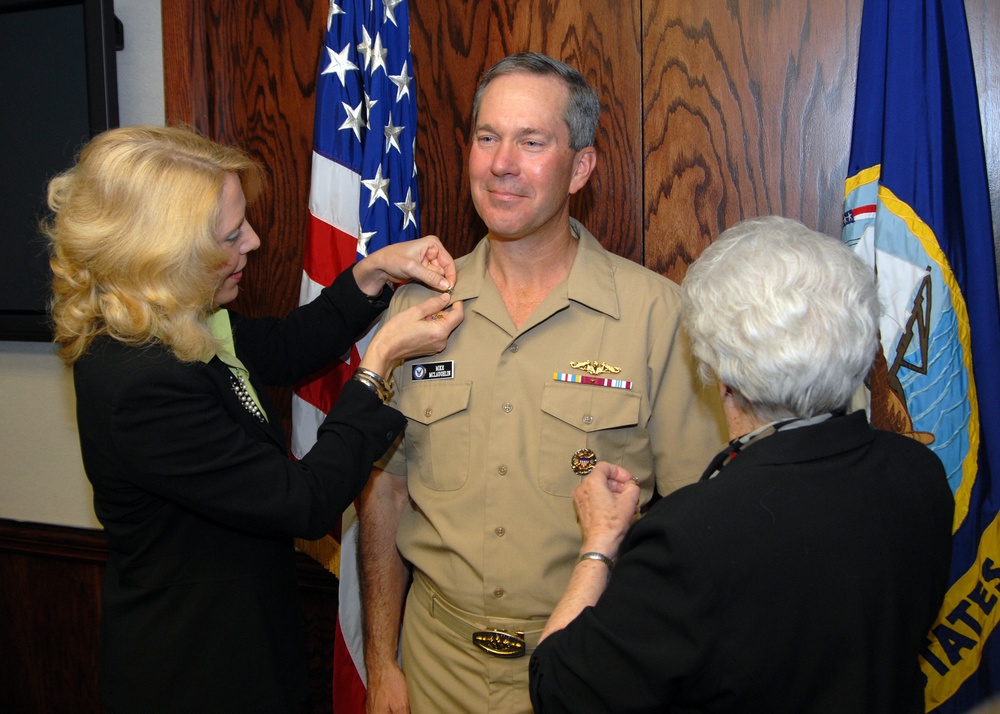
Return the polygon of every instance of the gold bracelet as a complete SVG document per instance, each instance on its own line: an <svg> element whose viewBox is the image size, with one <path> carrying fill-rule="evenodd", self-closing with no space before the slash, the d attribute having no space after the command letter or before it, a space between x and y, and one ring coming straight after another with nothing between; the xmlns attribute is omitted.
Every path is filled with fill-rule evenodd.
<svg viewBox="0 0 1000 714"><path fill-rule="evenodd" d="M389 395L382 385L376 382L364 373L355 372L351 379L363 385L375 394L378 399L384 404L387 404L389 400Z"/></svg>
<svg viewBox="0 0 1000 714"><path fill-rule="evenodd" d="M614 560L598 552L587 552L579 555L578 563L588 559L602 562L608 566L609 570L614 568Z"/></svg>

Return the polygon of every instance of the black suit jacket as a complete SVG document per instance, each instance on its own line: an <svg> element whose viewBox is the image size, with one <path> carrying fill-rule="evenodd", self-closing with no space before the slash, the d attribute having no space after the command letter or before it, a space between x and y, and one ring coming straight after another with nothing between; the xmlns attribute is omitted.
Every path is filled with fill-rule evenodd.
<svg viewBox="0 0 1000 714"><path fill-rule="evenodd" d="M284 432L267 400L265 384L290 385L344 354L387 303L388 291L375 304L365 299L348 271L309 305L297 309L285 320L232 317L235 346L272 421L262 422L243 406L233 389L230 369L215 357L210 363L183 363L160 345L135 347L101 336L74 366L79 429L85 469L94 488L96 513L105 529L110 551L104 580L101 645L101 686L103 703L111 712L297 712L306 694L305 643L295 575L293 536L316 538L326 534L364 485L373 464L401 430L406 421L362 386L350 381L320 428L315 447L298 463L288 459Z"/></svg>
<svg viewBox="0 0 1000 714"><path fill-rule="evenodd" d="M768 713L923 712L923 682L917 658L945 593L950 559L953 500L940 460L929 450L906 437L870 429L862 412L810 426L779 432L749 445L714 478L691 485L663 499L629 531L605 594L567 627L541 642L531 661L531 693L537 712L713 712Z"/></svg>

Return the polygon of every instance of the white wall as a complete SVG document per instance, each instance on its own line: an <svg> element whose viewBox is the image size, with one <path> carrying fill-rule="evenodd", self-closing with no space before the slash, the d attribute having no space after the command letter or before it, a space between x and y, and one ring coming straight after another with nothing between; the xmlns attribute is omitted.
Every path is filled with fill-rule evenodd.
<svg viewBox="0 0 1000 714"><path fill-rule="evenodd" d="M53 346L45 343L0 342L0 403L4 411L0 425L0 518L86 527L99 527L92 508L92 491L83 471L75 421L75 404L71 373L55 355ZM164 108L161 18L159 0L115 0L115 13L125 27L125 49L117 54L120 122L124 125L148 123L162 125L165 120Z"/></svg>

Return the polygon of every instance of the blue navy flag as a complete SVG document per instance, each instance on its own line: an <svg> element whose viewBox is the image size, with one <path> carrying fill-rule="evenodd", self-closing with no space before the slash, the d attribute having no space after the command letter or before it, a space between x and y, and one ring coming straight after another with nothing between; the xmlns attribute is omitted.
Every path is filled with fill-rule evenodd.
<svg viewBox="0 0 1000 714"><path fill-rule="evenodd" d="M419 237L415 151L417 123L415 86L409 40L409 18L406 0L331 0L325 40L319 61L308 227L300 303L309 302L343 270L382 246ZM343 518L343 530L315 543L299 541L298 545L340 578L340 611L335 645L334 684L335 710L341 713L364 710L363 662L361 656L360 611L351 531L355 526L355 516L351 510ZM292 407L292 452L297 458L306 453L315 441L316 430L359 362L363 343L318 379L296 387Z"/></svg>
<svg viewBox="0 0 1000 714"><path fill-rule="evenodd" d="M973 62L963 0L864 0L853 136L846 189L843 238L875 268L884 312L880 326L883 351L872 373L872 423L904 433L928 445L943 461L956 499L951 586L919 663L927 678L926 711L963 712L1000 688L1000 639L994 633L1000 613L1000 483L993 484L993 471L1000 469L1000 321L987 176Z"/></svg>

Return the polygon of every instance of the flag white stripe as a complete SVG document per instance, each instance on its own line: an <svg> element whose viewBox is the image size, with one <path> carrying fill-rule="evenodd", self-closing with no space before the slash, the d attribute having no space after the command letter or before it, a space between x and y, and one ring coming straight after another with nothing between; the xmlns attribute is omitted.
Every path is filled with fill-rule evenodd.
<svg viewBox="0 0 1000 714"><path fill-rule="evenodd" d="M359 207L360 195L360 175L349 169L313 151L312 159L311 188L309 203L309 210L312 215L347 234L356 238L360 230Z"/></svg>
<svg viewBox="0 0 1000 714"><path fill-rule="evenodd" d="M294 426L291 439L291 448L293 456L297 459L303 458L315 444L317 432L326 415L320 410L294 393L292 397L292 410Z"/></svg>

